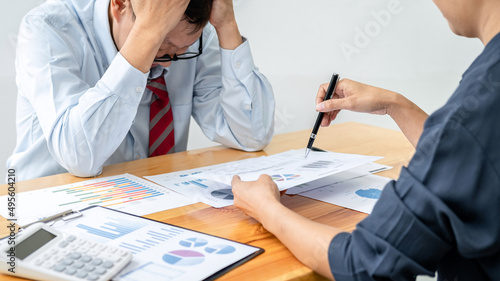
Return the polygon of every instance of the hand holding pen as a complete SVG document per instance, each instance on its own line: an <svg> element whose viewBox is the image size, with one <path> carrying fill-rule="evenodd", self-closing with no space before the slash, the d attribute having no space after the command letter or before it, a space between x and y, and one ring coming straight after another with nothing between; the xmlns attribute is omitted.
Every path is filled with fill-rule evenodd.
<svg viewBox="0 0 500 281"><path fill-rule="evenodd" d="M306 148L305 155L306 159L309 153L312 148L313 144L318 132L320 126L322 122L324 113L323 112L319 112L311 134ZM329 99L333 96L337 84L339 79L339 75L335 73L332 76L329 86L326 92L326 95L324 99L325 101Z"/></svg>

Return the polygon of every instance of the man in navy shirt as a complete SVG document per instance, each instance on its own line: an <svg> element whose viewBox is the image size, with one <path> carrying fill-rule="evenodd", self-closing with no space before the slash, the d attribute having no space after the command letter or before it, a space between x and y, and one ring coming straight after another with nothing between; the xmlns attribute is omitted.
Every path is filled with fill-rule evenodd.
<svg viewBox="0 0 500 281"><path fill-rule="evenodd" d="M296 214L279 203L279 192L272 180L266 175L255 182L242 182L237 176L232 180L236 206L259 221L285 244L301 262L327 277L338 280L414 280L417 275L433 275L437 270L439 280L459 281L500 280L500 32L500 2L496 0L433 0L448 21L452 31L459 35L479 38L486 48L464 74L457 90L443 107L429 117L414 104L397 93L348 80L341 80L335 92L335 99L323 102L327 84L321 86L317 99L317 110L326 113L321 125L328 126L341 109L369 113L390 115L417 150L407 169L403 168L398 180L390 182L385 188L371 215L361 222L351 234L311 221Z"/></svg>

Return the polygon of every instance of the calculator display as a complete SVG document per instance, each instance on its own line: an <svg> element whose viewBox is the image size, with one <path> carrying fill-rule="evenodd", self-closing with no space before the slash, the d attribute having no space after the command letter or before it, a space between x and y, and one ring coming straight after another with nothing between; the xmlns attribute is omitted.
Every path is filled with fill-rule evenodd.
<svg viewBox="0 0 500 281"><path fill-rule="evenodd" d="M56 237L57 236L43 229L39 229L39 230L35 232L24 240L19 243L15 246L16 257L22 260L43 246Z"/></svg>

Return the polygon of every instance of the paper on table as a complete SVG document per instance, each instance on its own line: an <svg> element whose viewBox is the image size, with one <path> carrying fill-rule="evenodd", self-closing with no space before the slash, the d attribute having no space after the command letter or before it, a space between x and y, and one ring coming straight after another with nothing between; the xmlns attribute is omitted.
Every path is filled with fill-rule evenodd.
<svg viewBox="0 0 500 281"><path fill-rule="evenodd" d="M190 204L196 201L135 176L128 174L120 175L96 179L65 185L27 192L17 193L17 210L18 224L23 225L69 209L78 210L94 205L105 206L114 209L137 215L145 215ZM0 214L6 218L7 207L0 207ZM0 199L0 205L6 204L7 200L4 195Z"/></svg>
<svg viewBox="0 0 500 281"><path fill-rule="evenodd" d="M357 166L380 159L380 157L324 152L311 152L307 159L304 159L303 150L292 150L279 154L242 160L182 171L145 177L149 180L186 196L217 208L233 205L233 196L231 190L230 182L233 174L239 174L243 180L251 180L256 179L262 174L270 174L281 190L303 183ZM223 179L222 183L213 179Z"/></svg>
<svg viewBox="0 0 500 281"><path fill-rule="evenodd" d="M295 186L287 190L286 194L293 195L298 194L329 184L331 184L367 175L378 172L384 171L392 168L393 167L375 163L369 163L332 175L309 182Z"/></svg>
<svg viewBox="0 0 500 281"><path fill-rule="evenodd" d="M202 172L223 167L226 163L214 165L176 172L169 173L152 176L146 176L145 178L171 190L181 194L197 202L202 202L208 205L218 208L229 206L233 204L233 196L231 190L231 186L226 184L205 179L198 177ZM239 160L242 161L248 161L246 160Z"/></svg>
<svg viewBox="0 0 500 281"><path fill-rule="evenodd" d="M223 183L217 182L210 180L186 176L181 178L169 176L164 177L156 176L146 177L150 180L169 189L182 194L198 202L202 202L213 207L219 208L233 205L233 200L232 187Z"/></svg>
<svg viewBox="0 0 500 281"><path fill-rule="evenodd" d="M386 184L393 179L372 175L366 175L361 177L335 183L328 184L323 186L300 194L300 195L325 202L337 205L370 214L382 191Z"/></svg>
<svg viewBox="0 0 500 281"><path fill-rule="evenodd" d="M198 178L202 178L224 183L230 186L233 175L239 175L243 181L250 181L257 180L261 174L266 174L270 175L280 190L284 190L294 186L308 182L337 173L371 162L381 159L383 157L327 152L319 152L311 151L307 158L304 158L303 150L291 150L289 151L265 157L254 158L241 161L227 163L215 169L207 170L194 176Z"/></svg>
<svg viewBox="0 0 500 281"><path fill-rule="evenodd" d="M64 222L59 222L53 226L60 230L89 240L112 245L131 252L133 256L132 261L112 280L137 281L147 280L151 281L160 280L203 280L211 276L215 273L251 255L260 250L258 248L183 228L178 227L100 208L93 208L84 211L82 217Z"/></svg>

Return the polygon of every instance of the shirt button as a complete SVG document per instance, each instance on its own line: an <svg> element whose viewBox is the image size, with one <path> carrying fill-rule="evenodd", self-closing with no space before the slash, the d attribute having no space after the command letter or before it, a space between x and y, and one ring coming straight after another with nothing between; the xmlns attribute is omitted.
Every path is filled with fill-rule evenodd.
<svg viewBox="0 0 500 281"><path fill-rule="evenodd" d="M136 160L138 160L142 158L140 157L142 156L138 155L136 156Z"/></svg>
<svg viewBox="0 0 500 281"><path fill-rule="evenodd" d="M142 87L137 87L136 90L137 93L141 93L143 91Z"/></svg>
<svg viewBox="0 0 500 281"><path fill-rule="evenodd" d="M245 108L247 110L251 110L251 106L249 105L245 105L244 109Z"/></svg>
<svg viewBox="0 0 500 281"><path fill-rule="evenodd" d="M235 63L235 67L238 68L242 67L241 66L241 62L240 61L236 61Z"/></svg>

